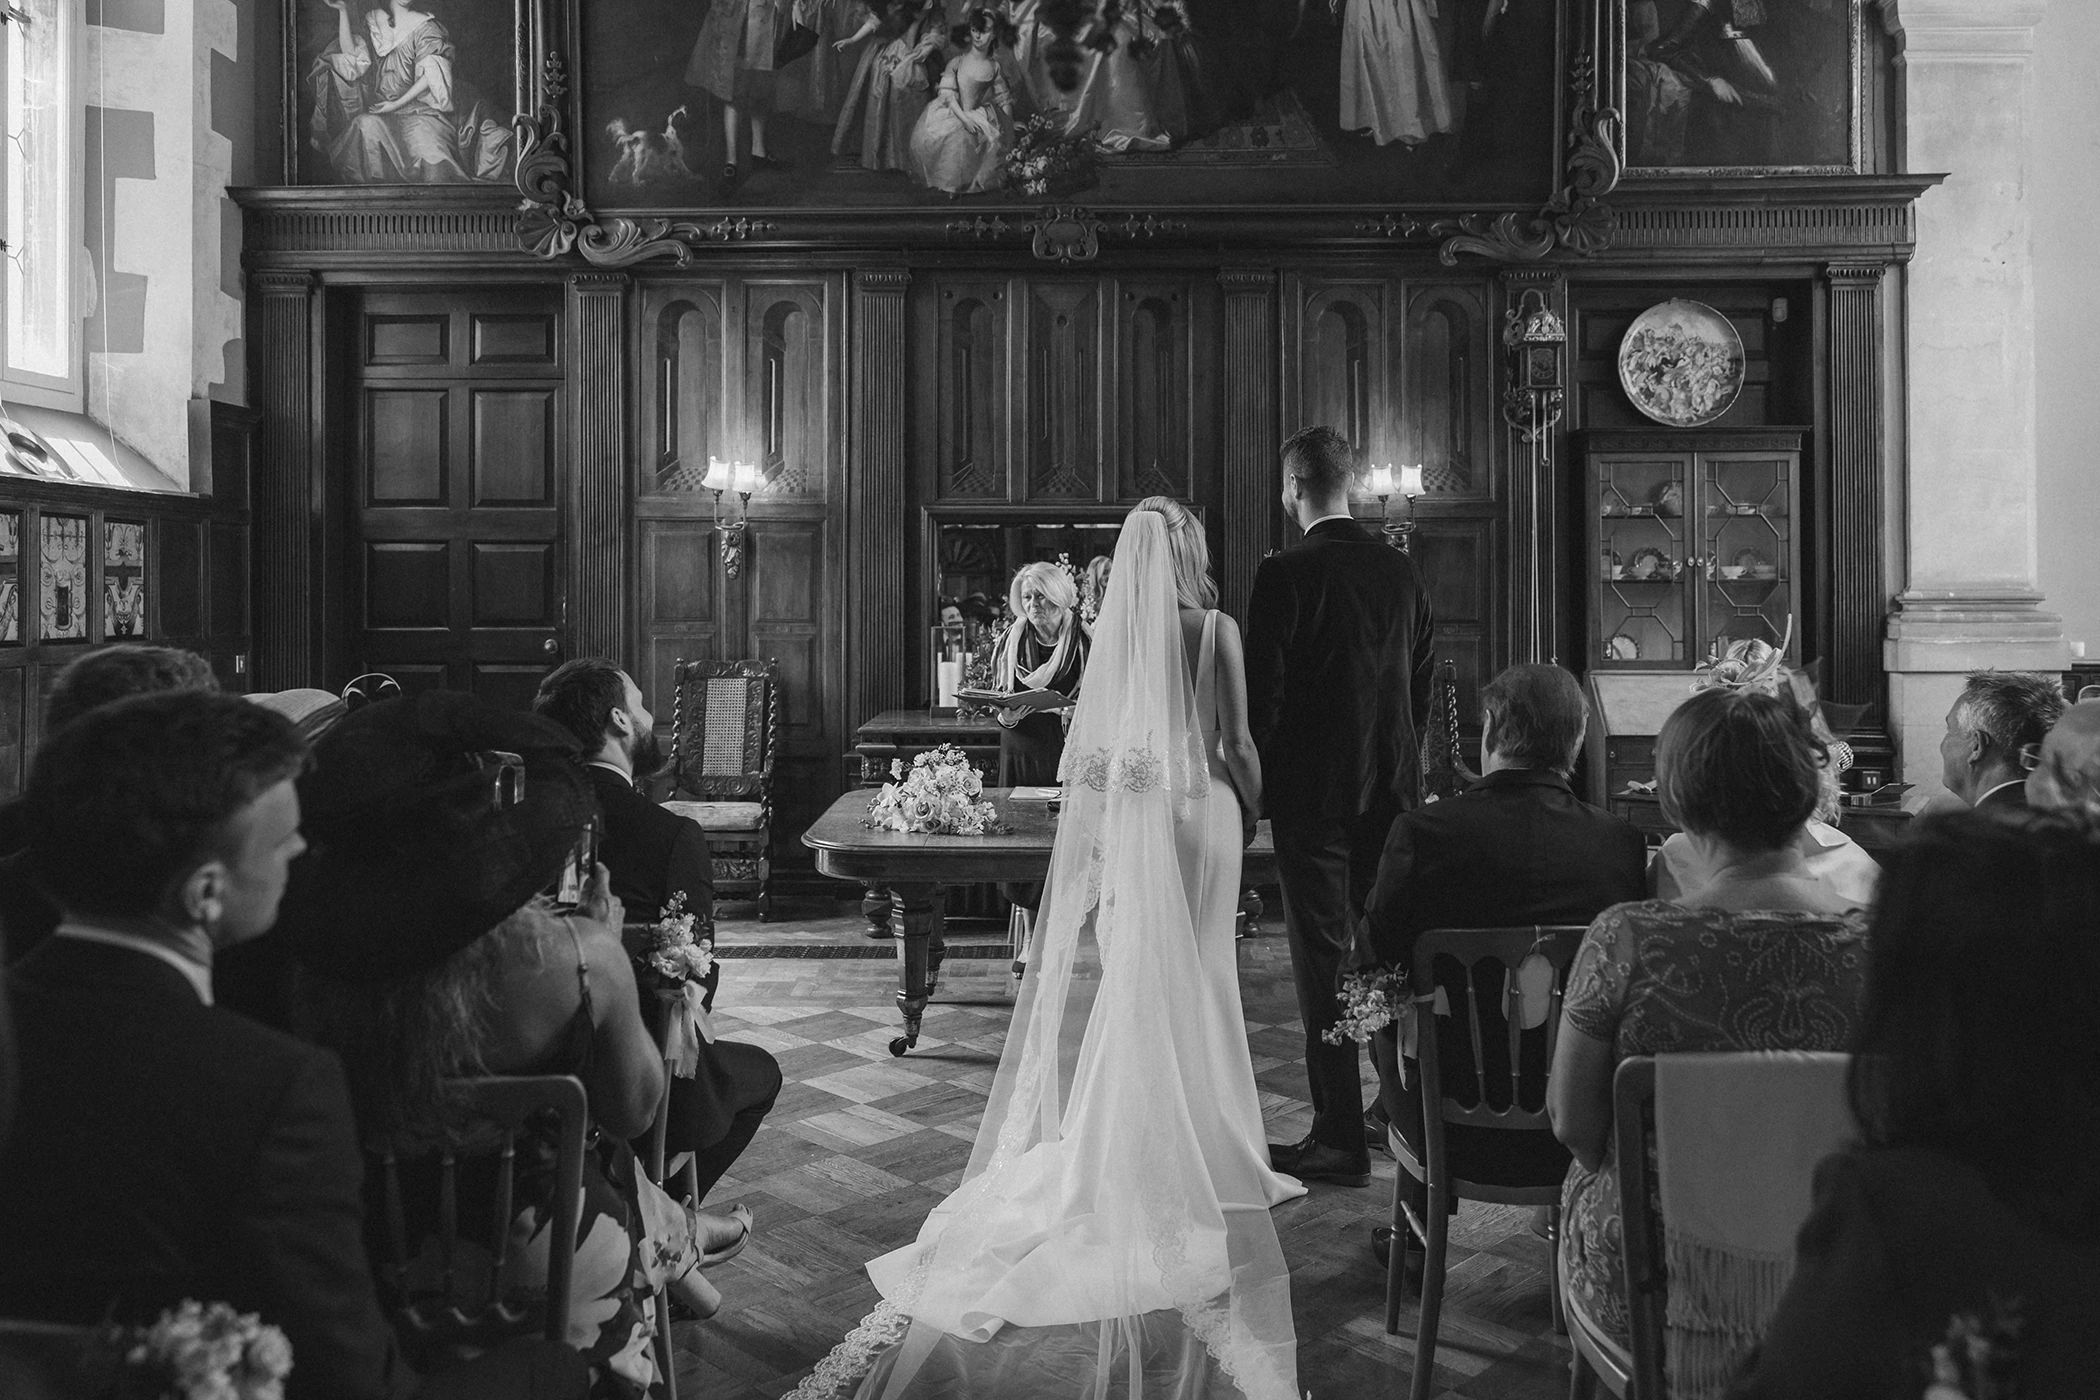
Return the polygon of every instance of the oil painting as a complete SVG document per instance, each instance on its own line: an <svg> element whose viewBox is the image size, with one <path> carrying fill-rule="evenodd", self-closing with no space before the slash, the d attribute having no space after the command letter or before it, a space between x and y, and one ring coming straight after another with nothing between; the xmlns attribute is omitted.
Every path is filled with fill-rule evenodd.
<svg viewBox="0 0 2100 1400"><path fill-rule="evenodd" d="M1566 42L1560 0L700 0L593 0L578 11L582 103L577 151L586 199L597 209L918 205L1037 202L1082 194L1088 205L1519 204L1546 199L1560 170L1559 107Z"/></svg>
<svg viewBox="0 0 2100 1400"><path fill-rule="evenodd" d="M513 166L515 14L506 0L293 0L287 24L296 52L290 55L296 84L297 177L300 183L353 185L509 183Z"/></svg>
<svg viewBox="0 0 2100 1400"><path fill-rule="evenodd" d="M1859 0L1621 0L1627 165L1639 174L1844 173L1859 169Z"/></svg>

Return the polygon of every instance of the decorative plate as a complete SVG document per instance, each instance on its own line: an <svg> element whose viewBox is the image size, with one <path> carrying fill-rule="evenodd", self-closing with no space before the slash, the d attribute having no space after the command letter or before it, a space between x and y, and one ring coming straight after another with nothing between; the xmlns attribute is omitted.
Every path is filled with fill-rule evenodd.
<svg viewBox="0 0 2100 1400"><path fill-rule="evenodd" d="M1628 577L1639 580L1666 581L1674 576L1674 569L1668 556L1658 548L1650 546L1638 550L1632 555L1626 570Z"/></svg>
<svg viewBox="0 0 2100 1400"><path fill-rule="evenodd" d="M1621 342L1619 357L1620 380L1629 399L1642 414L1664 425L1683 428L1703 426L1721 417L1735 400L1745 379L1745 357L1739 334L1724 316L1702 303L1675 298L1648 309L1635 319Z"/></svg>
<svg viewBox="0 0 2100 1400"><path fill-rule="evenodd" d="M1625 632L1620 632L1611 637L1606 644L1605 651L1607 660L1620 661L1638 660L1640 656L1639 647L1635 639Z"/></svg>

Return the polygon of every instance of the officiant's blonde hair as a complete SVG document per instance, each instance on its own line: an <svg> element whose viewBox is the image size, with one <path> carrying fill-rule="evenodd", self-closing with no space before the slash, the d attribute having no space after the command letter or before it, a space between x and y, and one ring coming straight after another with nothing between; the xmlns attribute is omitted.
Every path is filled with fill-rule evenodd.
<svg viewBox="0 0 2100 1400"><path fill-rule="evenodd" d="M1217 606L1218 591L1211 572L1206 535L1201 522L1179 501L1169 496L1152 496L1141 501L1131 512L1151 511L1165 518L1170 555L1173 565L1178 600L1185 607L1207 610Z"/></svg>

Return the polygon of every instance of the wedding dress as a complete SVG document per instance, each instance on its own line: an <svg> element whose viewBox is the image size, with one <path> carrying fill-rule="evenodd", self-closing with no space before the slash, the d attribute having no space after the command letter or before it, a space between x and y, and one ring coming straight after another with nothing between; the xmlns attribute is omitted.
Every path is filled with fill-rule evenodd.
<svg viewBox="0 0 2100 1400"><path fill-rule="evenodd" d="M1198 664L1187 663L1162 517L1138 510L1123 525L1061 771L1064 795L1036 943L963 1183L929 1215L916 1242L867 1265L884 1300L795 1392L795 1400L828 1400L857 1384L862 1400L962 1400L1298 1400L1288 1273L1268 1209L1305 1188L1270 1169L1239 996L1233 929L1242 853L1238 803L1219 762L1213 692L1215 613L1206 619Z"/></svg>

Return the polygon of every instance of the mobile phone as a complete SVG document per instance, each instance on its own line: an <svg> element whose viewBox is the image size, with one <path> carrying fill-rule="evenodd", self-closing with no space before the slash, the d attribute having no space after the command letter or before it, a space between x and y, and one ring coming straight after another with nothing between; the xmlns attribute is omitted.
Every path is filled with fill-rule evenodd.
<svg viewBox="0 0 2100 1400"><path fill-rule="evenodd" d="M554 884L546 893L557 908L572 909L579 905L597 862L598 824L595 816L590 824L581 832Z"/></svg>

